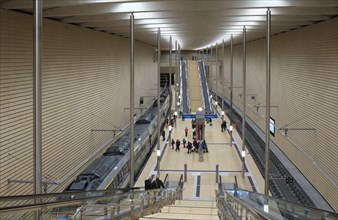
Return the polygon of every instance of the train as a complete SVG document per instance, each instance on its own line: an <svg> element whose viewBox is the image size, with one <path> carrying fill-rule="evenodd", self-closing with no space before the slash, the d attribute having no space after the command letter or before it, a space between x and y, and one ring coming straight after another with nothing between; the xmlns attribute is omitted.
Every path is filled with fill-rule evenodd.
<svg viewBox="0 0 338 220"><path fill-rule="evenodd" d="M129 161L130 157L130 130L128 130L115 142L109 146L102 156L93 161L84 171L80 173L70 185L66 188L65 192L76 192L98 190L117 189L127 187L130 173ZM148 155L150 154L153 148L157 144L158 132L158 125L162 129L164 128L165 118L168 116L171 102L169 89L165 87L162 89L160 97L160 124L158 124L158 112L157 99L154 99L149 108L134 122L134 168L135 178L140 173Z"/></svg>

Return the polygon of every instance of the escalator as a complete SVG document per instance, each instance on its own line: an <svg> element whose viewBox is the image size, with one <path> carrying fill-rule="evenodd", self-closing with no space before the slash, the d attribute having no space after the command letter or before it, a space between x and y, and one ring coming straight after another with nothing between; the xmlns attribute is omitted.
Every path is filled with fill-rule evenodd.
<svg viewBox="0 0 338 220"><path fill-rule="evenodd" d="M187 65L187 61L183 59L180 62L180 75L181 85L180 89L181 99L180 98L181 112L184 114L188 114L190 109L189 102L189 93L188 76L187 72L188 70Z"/></svg>
<svg viewBox="0 0 338 220"><path fill-rule="evenodd" d="M188 70L189 88L189 92L190 108L191 112L197 112L198 108L204 106L202 100L202 94L201 90L199 74L198 67L196 61L188 61Z"/></svg>
<svg viewBox="0 0 338 220"><path fill-rule="evenodd" d="M180 80L181 85L180 90L181 98L180 100L181 110L183 114L189 114L197 111L198 107L203 107L207 113L212 113L212 107L210 101L209 91L205 73L204 63L200 60L196 61L188 61L184 59L180 61Z"/></svg>
<svg viewBox="0 0 338 220"><path fill-rule="evenodd" d="M283 219L287 220L296 219L302 219L307 220L314 219L337 220L338 218L337 213L335 213L309 206L297 203L293 203L288 201L279 199L254 192L236 188L227 190L223 189L222 183L220 183L217 195L218 207L221 219Z"/></svg>
<svg viewBox="0 0 338 220"><path fill-rule="evenodd" d="M198 66L199 74L202 90L203 102L205 107L205 111L211 113L212 111L212 107L210 101L209 89L208 86L206 78L204 63L202 60L198 60Z"/></svg>

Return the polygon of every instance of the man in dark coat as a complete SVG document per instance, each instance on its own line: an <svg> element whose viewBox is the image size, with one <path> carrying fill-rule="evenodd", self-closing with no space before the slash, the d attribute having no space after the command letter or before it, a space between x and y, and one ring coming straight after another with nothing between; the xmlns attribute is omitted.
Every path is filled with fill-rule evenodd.
<svg viewBox="0 0 338 220"><path fill-rule="evenodd" d="M163 141L165 141L165 130L163 129L161 133L162 137L163 137Z"/></svg>
<svg viewBox="0 0 338 220"><path fill-rule="evenodd" d="M180 145L181 143L179 139L177 139L176 142L176 147L175 151L180 151Z"/></svg>
<svg viewBox="0 0 338 220"><path fill-rule="evenodd" d="M157 175L155 180L154 180L152 184L154 188L158 189L161 188L165 188L164 183L163 185L162 179L161 181Z"/></svg>
<svg viewBox="0 0 338 220"><path fill-rule="evenodd" d="M151 177L148 177L145 181L145 190L153 189L152 188Z"/></svg>

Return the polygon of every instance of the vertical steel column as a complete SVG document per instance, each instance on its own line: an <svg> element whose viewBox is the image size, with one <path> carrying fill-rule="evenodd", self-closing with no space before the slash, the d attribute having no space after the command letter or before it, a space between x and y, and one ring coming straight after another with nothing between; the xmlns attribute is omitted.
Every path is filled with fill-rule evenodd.
<svg viewBox="0 0 338 220"><path fill-rule="evenodd" d="M129 181L130 187L134 187L134 54L135 56L134 49L134 42L135 44L134 37L134 17L133 13L131 13L130 18L130 183Z"/></svg>
<svg viewBox="0 0 338 220"><path fill-rule="evenodd" d="M172 38L170 35L169 42L169 87L170 91L168 92L171 92L171 85L172 83L171 78L172 58ZM170 125L170 122L169 123Z"/></svg>
<svg viewBox="0 0 338 220"><path fill-rule="evenodd" d="M233 108L232 110L233 102L233 35L231 35L230 42L230 89L231 87L230 92L230 126L233 126ZM232 131L230 131L230 146L232 146L232 136Z"/></svg>
<svg viewBox="0 0 338 220"><path fill-rule="evenodd" d="M175 40L175 70L176 68L175 75L175 86L176 90L175 91L176 95L175 104L175 111L177 111L178 107L177 102L178 104L178 94L179 90L178 85L178 59L177 61L178 55L178 47L177 40Z"/></svg>
<svg viewBox="0 0 338 220"><path fill-rule="evenodd" d="M211 48L209 47L207 47L208 59L208 65L209 69L208 74L209 72L208 76L208 80L210 83L211 71ZM211 85L211 84L207 83L209 84L209 90Z"/></svg>
<svg viewBox="0 0 338 220"><path fill-rule="evenodd" d="M267 22L266 51L266 103L266 128L265 149L265 186L264 193L267 197L268 196L269 186L269 169L270 149L270 134L269 130L270 120L270 99L271 87L270 89L271 81L271 12L269 8L268 7L267 14Z"/></svg>
<svg viewBox="0 0 338 220"><path fill-rule="evenodd" d="M243 152L245 152L245 133L246 117L246 28L244 25L243 32L243 110L242 127L242 168L242 177L244 180L245 172L245 153L244 154Z"/></svg>
<svg viewBox="0 0 338 220"><path fill-rule="evenodd" d="M178 69L179 79L178 77L179 81L179 98L182 94L181 93L181 76L180 72L181 66L180 60L181 62L181 57L180 44L178 44ZM182 108L182 106L178 107L181 108ZM181 98L182 100L182 97ZM179 115L179 112L178 113ZM176 123L175 124L176 126Z"/></svg>
<svg viewBox="0 0 338 220"><path fill-rule="evenodd" d="M33 89L33 97L34 101L33 108L33 139L34 153L33 157L34 161L34 173L33 171L34 179L34 194L42 194L42 81L41 60L41 56L42 36L41 38L42 30L42 0L35 0L34 3L34 49L33 72L34 76Z"/></svg>
<svg viewBox="0 0 338 220"><path fill-rule="evenodd" d="M210 77L211 79L210 86L213 86L213 79L214 81L213 74L213 53L212 46L210 46ZM212 100L210 97L210 106L212 103L211 104ZM211 88L214 89L216 88Z"/></svg>
<svg viewBox="0 0 338 220"><path fill-rule="evenodd" d="M225 57L225 47L224 38L222 41L222 113L224 110L224 102L223 98L225 95L224 91L225 83L225 59L224 61Z"/></svg>
<svg viewBox="0 0 338 220"><path fill-rule="evenodd" d="M206 50L207 50L207 60L209 67L210 65L209 61L210 63L210 57L209 48L208 46Z"/></svg>
<svg viewBox="0 0 338 220"><path fill-rule="evenodd" d="M157 39L157 52L158 50L157 57L157 62L158 60L157 67L157 104L158 124L158 135L157 140L158 138L157 151L157 175L160 176L160 153L159 155L160 150L160 146L161 130L161 124L160 103L160 72L161 46L161 35L160 28L158 28Z"/></svg>
<svg viewBox="0 0 338 220"><path fill-rule="evenodd" d="M215 60L216 58L215 65L216 69L215 70L216 76L215 80L216 78L215 84L216 84L215 86L216 90L215 88L216 94L216 102L218 102L218 80L219 82L218 73L218 45L216 42L215 49L215 55L216 53ZM217 111L217 104L216 106L216 113Z"/></svg>

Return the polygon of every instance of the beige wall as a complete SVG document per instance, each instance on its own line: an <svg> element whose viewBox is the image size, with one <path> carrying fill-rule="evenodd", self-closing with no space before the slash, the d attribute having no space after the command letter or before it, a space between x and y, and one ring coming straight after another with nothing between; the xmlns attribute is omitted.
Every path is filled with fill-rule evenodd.
<svg viewBox="0 0 338 220"><path fill-rule="evenodd" d="M43 20L42 99L43 103L42 110L43 141L42 158L43 180L52 180L61 181L60 190L71 181L65 177L69 175L74 178L74 169L93 154L103 143L112 138L112 132L91 132L92 128L112 129L114 125L121 128L129 122L129 110L123 109L129 107L129 40L108 34L48 20ZM7 183L7 179L26 180L33 180L32 168L33 164L32 137L32 90L33 70L32 61L33 35L32 16L10 11L1 10L0 29L0 80L0 163L0 196L32 193L32 184L25 184ZM135 62L135 107L139 107L139 99L141 95L151 95L156 79L156 65L153 61L153 47L148 46L140 43L136 43ZM149 98L144 101L149 102Z"/></svg>
<svg viewBox="0 0 338 220"><path fill-rule="evenodd" d="M272 63L271 94L271 105L276 107L271 108L271 116L276 120L277 128L315 128L317 131L289 131L287 136L283 135L281 131L277 131L276 137L272 139L306 177L319 191L334 208L338 212L338 139L337 135L338 127L338 99L337 34L338 18L272 37ZM247 115L265 132L265 108L255 109L253 105L260 105L265 106L265 79L266 75L265 62L265 39L247 43L247 93L256 94L256 99L252 100L247 97ZM242 45L234 45L234 86L242 86ZM242 88L235 88L233 97L235 105L242 109L242 100L238 94L243 93ZM226 47L225 81L230 81L229 61L230 54L229 47ZM224 94L229 98L229 91L227 87ZM221 93L221 85L217 88ZM215 83L209 83L214 87Z"/></svg>

